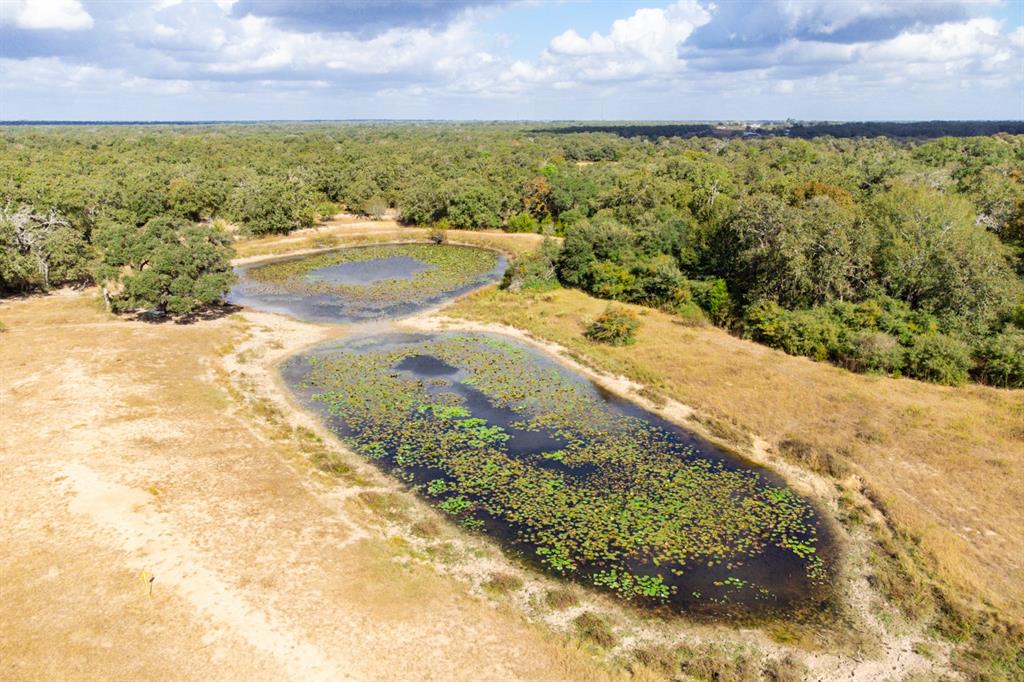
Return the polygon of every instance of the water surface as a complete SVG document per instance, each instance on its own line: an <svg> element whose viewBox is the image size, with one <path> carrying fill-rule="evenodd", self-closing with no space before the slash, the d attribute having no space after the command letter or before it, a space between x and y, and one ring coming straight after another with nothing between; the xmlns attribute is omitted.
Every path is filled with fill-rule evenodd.
<svg viewBox="0 0 1024 682"><path fill-rule="evenodd" d="M651 560L658 553L634 548L628 556L580 561L566 575L589 585L612 570L659 579L672 592L657 599L643 594L624 595L635 601L693 614L777 614L815 608L828 595L823 573L834 552L831 541L814 507L795 496L787 497L786 505L806 505L794 516L805 526L785 528L784 544L745 536L737 512L747 504L763 504L775 490L789 494L784 482L772 472L756 466L631 403L610 394L528 346L492 335L440 333L436 334L389 334L331 343L290 359L282 369L286 382L309 408L321 414L333 430L386 472L406 482L436 506L460 496L475 506L452 515L458 522L494 537L509 551L541 569L551 571L536 551L545 544L535 541L539 512L527 518L515 506L530 507L530 501L518 498L499 499L474 484L481 474L472 468L473 457L492 457L521 468L524 480L530 472L550 472L564 486L606 501L619 495L625 510L630 504L630 490L648 497L666 495L666 506L679 502L679 486L651 490L650 479L675 479L687 486L686 467L708 464L717 473L697 479L710 486L724 480L722 492L690 491L695 503L674 506L684 514L713 514L711 519L651 519L650 528L630 526L626 532L640 534L678 528L706 534L715 524L713 515L720 512L730 531L722 532L721 547L705 542L713 554L694 554L675 562ZM504 440L484 446L451 441L469 420L479 420L483 428L496 429ZM622 448L622 455L576 462L559 454L586 446L582 441L606 441L609 447ZM464 410L456 419L429 420L423 405L443 405ZM515 370L502 385L490 378L490 395L480 387L502 362ZM627 451L633 443L664 452L656 465ZM574 532L610 521L582 513ZM785 548L795 542L814 548L810 558ZM395 359L385 366L357 360L369 356ZM455 342L459 352L442 357L431 349L441 349ZM444 458L419 457L413 452L447 452ZM552 524L558 515L578 513L551 507ZM517 358L511 365L500 356L506 352ZM356 376L345 376L345 368L358 368ZM324 391L341 391L326 401ZM778 530L761 529L766 538ZM746 500L743 494L757 492L757 497ZM480 351L487 357L467 359ZM494 385L502 386L497 400Z"/></svg>
<svg viewBox="0 0 1024 682"><path fill-rule="evenodd" d="M336 324L398 318L422 311L491 283L499 281L508 261L503 255L494 254L493 266L478 271L442 273L437 266L406 254L417 249L445 250L451 253L470 251L490 253L485 250L465 246L421 245L383 245L336 249L349 255L362 252L389 255L309 269L281 282L268 283L257 278L260 270L276 264L297 264L323 258L325 253L277 258L235 268L238 280L225 299L229 303L286 315L305 321ZM432 286L419 291L417 295L394 295L423 275L431 276Z"/></svg>

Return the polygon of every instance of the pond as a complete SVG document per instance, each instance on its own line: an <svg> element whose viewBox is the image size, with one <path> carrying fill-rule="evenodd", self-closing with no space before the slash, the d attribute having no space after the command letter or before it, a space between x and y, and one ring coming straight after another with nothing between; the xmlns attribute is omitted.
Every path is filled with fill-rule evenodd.
<svg viewBox="0 0 1024 682"><path fill-rule="evenodd" d="M229 303L285 314L311 322L341 323L400 317L422 310L497 280L505 269L505 257L488 250L455 245L400 244L348 248L310 255L284 258L237 268L239 280L226 298Z"/></svg>
<svg viewBox="0 0 1024 682"><path fill-rule="evenodd" d="M463 527L485 533L537 568L610 591L633 602L695 614L775 614L813 608L827 598L832 545L815 509L775 476L602 389L528 346L495 335L448 333L388 334L331 343L290 359L281 368L289 387L359 453L407 484Z"/></svg>

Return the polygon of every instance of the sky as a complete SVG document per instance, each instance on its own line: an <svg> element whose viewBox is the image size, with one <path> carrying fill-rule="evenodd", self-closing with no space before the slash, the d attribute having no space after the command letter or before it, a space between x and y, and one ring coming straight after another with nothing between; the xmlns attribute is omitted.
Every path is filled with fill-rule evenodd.
<svg viewBox="0 0 1024 682"><path fill-rule="evenodd" d="M0 0L0 120L236 120L329 119L581 120L869 120L1024 119L1024 0L674 0L573 0L206 0Z"/></svg>

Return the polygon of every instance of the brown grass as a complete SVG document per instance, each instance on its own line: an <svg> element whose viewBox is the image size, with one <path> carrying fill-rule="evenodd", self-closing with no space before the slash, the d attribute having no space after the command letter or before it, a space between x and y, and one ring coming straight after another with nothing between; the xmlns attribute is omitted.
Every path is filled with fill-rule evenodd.
<svg viewBox="0 0 1024 682"><path fill-rule="evenodd" d="M572 641L472 596L469 586L402 558L410 552L345 510L353 505L367 515L403 517L407 495L363 490L345 475L350 463L272 404L253 398L228 375L223 356L252 332L250 323L225 318L188 325L144 323L113 318L94 306L95 290L0 302L0 316L10 327L0 340L0 545L0 657L3 679L305 679L350 677L354 679L625 679L625 673L595 659ZM308 459L317 467L342 472L322 485ZM151 595L139 574L145 569L155 576Z"/></svg>
<svg viewBox="0 0 1024 682"><path fill-rule="evenodd" d="M611 648L616 644L617 638L608 623L600 616L592 612L587 611L574 618L572 622L576 632L582 639L591 641L604 648Z"/></svg>
<svg viewBox="0 0 1024 682"><path fill-rule="evenodd" d="M548 590L545 594L545 602L551 609L562 610L576 606L579 602L579 597L571 588L561 587Z"/></svg>
<svg viewBox="0 0 1024 682"><path fill-rule="evenodd" d="M924 594L937 584L960 607L989 609L1016 623L1024 623L1024 507L1021 503L1021 485L1024 480L1024 392L974 385L952 388L908 380L857 375L832 366L792 356L732 336L717 328L682 326L670 314L646 310L636 345L623 349L588 342L583 335L587 321L599 315L607 303L573 290L560 290L536 296L505 293L492 288L458 302L445 314L479 321L509 324L562 345L584 363L646 383L648 389L695 408L701 418L727 434L731 430L763 437L783 456L822 473L840 477L852 472L862 479L864 490L886 515L894 532L893 552L916 553L929 571L916 577ZM930 602L924 610L942 607Z"/></svg>

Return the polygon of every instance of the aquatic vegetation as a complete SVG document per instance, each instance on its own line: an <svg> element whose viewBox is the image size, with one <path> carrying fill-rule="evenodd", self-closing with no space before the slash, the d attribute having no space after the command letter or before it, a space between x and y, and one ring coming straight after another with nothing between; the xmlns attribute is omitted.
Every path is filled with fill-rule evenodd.
<svg viewBox="0 0 1024 682"><path fill-rule="evenodd" d="M343 249L310 257L281 261L251 270L248 274L252 281L271 287L281 287L291 292L312 294L329 293L348 298L353 297L397 301L425 300L472 283L483 274L494 268L497 262L496 253L469 246L408 244L359 247ZM409 277L395 277L362 284L338 283L312 276L319 270L349 263L387 260L402 257L411 259L428 266Z"/></svg>
<svg viewBox="0 0 1024 682"><path fill-rule="evenodd" d="M545 569L613 592L625 599L692 609L740 605L753 608L789 607L820 598L828 577L814 507L766 473L753 469L638 408L600 394L593 385L518 344L486 335L434 334L361 339L294 359L284 371L292 384L327 415L331 424L360 452L421 492L426 498L465 527L487 530Z"/></svg>
<svg viewBox="0 0 1024 682"><path fill-rule="evenodd" d="M242 268L238 271L240 279L227 298L229 302L293 314L301 318L336 322L346 320L391 316L424 307L499 278L504 265L504 258L489 250L472 247L443 244L392 244L354 247Z"/></svg>

